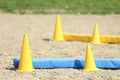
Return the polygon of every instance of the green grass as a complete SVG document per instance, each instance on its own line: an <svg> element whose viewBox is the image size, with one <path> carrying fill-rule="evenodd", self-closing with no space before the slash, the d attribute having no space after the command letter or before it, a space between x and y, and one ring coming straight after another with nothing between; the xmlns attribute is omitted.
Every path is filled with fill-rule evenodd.
<svg viewBox="0 0 120 80"><path fill-rule="evenodd" d="M23 14L26 13L47 13L45 14L50 13L61 13L78 14L113 14L111 13L116 14L120 14L120 0L0 0L0 9L3 11L7 12L16 13L18 12Z"/></svg>

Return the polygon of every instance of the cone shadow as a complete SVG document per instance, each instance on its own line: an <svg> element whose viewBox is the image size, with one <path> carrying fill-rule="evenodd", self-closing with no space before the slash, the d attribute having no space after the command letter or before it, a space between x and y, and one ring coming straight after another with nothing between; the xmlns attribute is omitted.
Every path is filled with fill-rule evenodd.
<svg viewBox="0 0 120 80"><path fill-rule="evenodd" d="M42 39L45 41L50 41L50 39Z"/></svg>
<svg viewBox="0 0 120 80"><path fill-rule="evenodd" d="M13 67L8 67L4 68L7 70L11 70L15 71L16 69Z"/></svg>

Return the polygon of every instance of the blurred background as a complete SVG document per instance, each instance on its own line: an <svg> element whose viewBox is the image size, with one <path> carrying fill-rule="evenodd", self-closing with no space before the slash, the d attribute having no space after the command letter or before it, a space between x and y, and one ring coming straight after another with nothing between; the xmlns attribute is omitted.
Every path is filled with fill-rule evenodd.
<svg viewBox="0 0 120 80"><path fill-rule="evenodd" d="M58 13L63 14L120 14L120 0L0 0L0 11L3 12L15 13L26 14L26 13L31 14L31 13L34 14L54 14Z"/></svg>

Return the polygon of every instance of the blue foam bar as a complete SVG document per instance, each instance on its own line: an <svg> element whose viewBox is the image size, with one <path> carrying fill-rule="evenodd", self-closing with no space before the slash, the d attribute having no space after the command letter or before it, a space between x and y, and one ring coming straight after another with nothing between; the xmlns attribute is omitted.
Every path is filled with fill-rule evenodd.
<svg viewBox="0 0 120 80"><path fill-rule="evenodd" d="M38 68L83 68L84 66L84 59L82 58L34 58L32 59L33 67L37 69ZM95 61L96 66L99 68L105 68L109 69L120 68L120 59L116 58L106 59L96 58ZM14 60L13 58L13 64L15 68L18 68L19 61L20 59L19 58L15 58Z"/></svg>

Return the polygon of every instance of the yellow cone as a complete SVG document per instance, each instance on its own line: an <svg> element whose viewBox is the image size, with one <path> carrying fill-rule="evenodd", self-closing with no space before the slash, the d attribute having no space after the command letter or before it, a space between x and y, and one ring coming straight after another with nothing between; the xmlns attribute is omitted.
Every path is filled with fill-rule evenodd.
<svg viewBox="0 0 120 80"><path fill-rule="evenodd" d="M62 29L61 25L60 16L58 14L56 17L56 22L54 31L54 35L53 40L59 41L63 41L64 40L63 37Z"/></svg>
<svg viewBox="0 0 120 80"><path fill-rule="evenodd" d="M33 64L32 66L32 61L31 57L29 44L27 35L25 33L23 41L21 54L20 58L19 67L18 65L18 70L16 70L21 72L24 71L34 71Z"/></svg>
<svg viewBox="0 0 120 80"><path fill-rule="evenodd" d="M87 44L86 53L84 67L84 71L94 71L99 69L97 68L96 67L92 53L90 46L90 44Z"/></svg>
<svg viewBox="0 0 120 80"><path fill-rule="evenodd" d="M98 24L95 24L94 32L93 33L91 43L101 44L99 43L101 43L99 33L98 28Z"/></svg>

